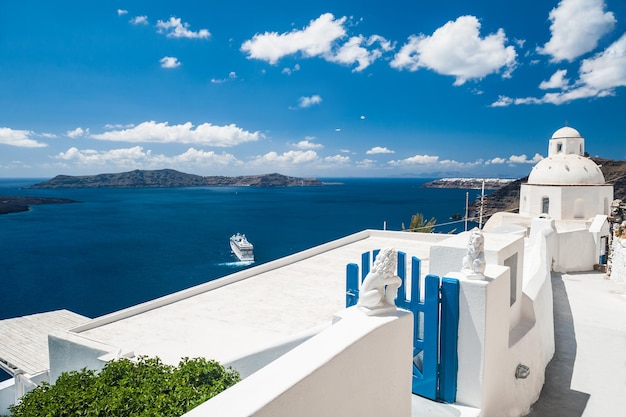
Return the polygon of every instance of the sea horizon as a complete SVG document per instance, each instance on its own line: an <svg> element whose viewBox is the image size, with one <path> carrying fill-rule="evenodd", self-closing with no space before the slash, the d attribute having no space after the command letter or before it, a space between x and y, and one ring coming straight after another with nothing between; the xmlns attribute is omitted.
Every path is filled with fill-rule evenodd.
<svg viewBox="0 0 626 417"><path fill-rule="evenodd" d="M327 178L333 184L320 187L282 187L278 188L228 187L66 189L25 189L33 179L0 179L0 195L70 198L79 203L35 205L27 212L0 215L0 280L7 290L0 295L0 319L60 309L66 309L93 318L222 277L246 268L265 263L367 229L401 230L409 227L412 214L421 213L426 219L437 218L436 233L462 232L463 221L450 221L453 215L464 214L466 193L473 202L480 190L421 188L430 179L402 178ZM246 234L255 247L255 263L240 264L230 251L228 238L237 232Z"/></svg>

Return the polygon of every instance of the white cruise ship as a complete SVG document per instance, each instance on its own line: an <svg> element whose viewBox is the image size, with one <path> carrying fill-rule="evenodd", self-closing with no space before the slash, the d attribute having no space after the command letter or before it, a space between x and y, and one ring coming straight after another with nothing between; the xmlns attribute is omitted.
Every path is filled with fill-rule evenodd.
<svg viewBox="0 0 626 417"><path fill-rule="evenodd" d="M254 248L253 244L248 241L245 235L238 233L230 237L230 244L232 252L242 261L254 261Z"/></svg>

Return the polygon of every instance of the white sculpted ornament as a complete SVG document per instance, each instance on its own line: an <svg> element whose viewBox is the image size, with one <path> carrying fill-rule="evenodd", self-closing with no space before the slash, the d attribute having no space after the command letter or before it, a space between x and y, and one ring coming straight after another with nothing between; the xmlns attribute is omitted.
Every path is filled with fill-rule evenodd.
<svg viewBox="0 0 626 417"><path fill-rule="evenodd" d="M395 309L395 299L397 295L398 289L402 283L401 279L396 275L397 263L397 252L392 248L387 248L381 250L378 254L370 272L368 273L360 287L358 306L367 310L372 314L379 312L382 310Z"/></svg>
<svg viewBox="0 0 626 417"><path fill-rule="evenodd" d="M482 279L484 276L485 267L484 252L484 237L481 230L477 228L474 228L471 233L468 243L467 252L463 259L463 264L461 272L469 279Z"/></svg>

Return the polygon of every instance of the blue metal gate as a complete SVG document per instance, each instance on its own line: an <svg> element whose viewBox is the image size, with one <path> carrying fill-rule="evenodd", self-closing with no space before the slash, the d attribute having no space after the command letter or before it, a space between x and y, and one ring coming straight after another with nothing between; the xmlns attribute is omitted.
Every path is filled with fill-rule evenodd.
<svg viewBox="0 0 626 417"><path fill-rule="evenodd" d="M423 285L420 273L420 259L411 257L411 279L410 300L406 295L406 253L398 251L397 275L403 280L396 299L397 307L411 311L414 315L413 356L413 372L412 389L413 393L435 400L454 403L456 399L458 360L457 349L459 310L459 283L457 279L446 278L440 279L434 275L426 275ZM361 257L361 273L359 278L359 265L352 263L347 265L346 270L347 279L346 290L346 308L357 304L360 284L365 279L379 251L375 251L363 253ZM424 295L421 297L421 288L424 288Z"/></svg>

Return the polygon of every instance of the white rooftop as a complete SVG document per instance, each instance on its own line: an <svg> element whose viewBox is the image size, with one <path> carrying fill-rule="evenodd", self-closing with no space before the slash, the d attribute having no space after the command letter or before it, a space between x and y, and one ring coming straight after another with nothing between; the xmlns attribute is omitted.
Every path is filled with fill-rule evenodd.
<svg viewBox="0 0 626 417"><path fill-rule="evenodd" d="M65 330L86 322L90 319L67 310L58 310L49 312L8 319L0 320L0 366L11 375L21 373L35 375L49 370L48 339L48 334L54 331Z"/></svg>
<svg viewBox="0 0 626 417"><path fill-rule="evenodd" d="M427 274L430 242L446 239L449 235L378 231L368 230L282 259L245 270L194 288L96 319L73 330L77 335L141 355L159 356L164 362L177 365L182 357L204 357L226 362L317 328L331 324L333 314L345 308L346 265L350 262L360 264L361 253L392 246L422 260L422 273Z"/></svg>

